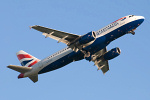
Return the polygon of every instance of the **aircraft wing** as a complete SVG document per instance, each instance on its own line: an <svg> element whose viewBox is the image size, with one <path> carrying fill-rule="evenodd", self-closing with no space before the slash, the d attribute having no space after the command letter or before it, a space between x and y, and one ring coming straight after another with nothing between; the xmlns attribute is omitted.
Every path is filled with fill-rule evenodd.
<svg viewBox="0 0 150 100"><path fill-rule="evenodd" d="M104 60L102 56L107 52L107 49L105 48L101 50L94 54L94 57L95 55L96 59L92 60L94 62L98 69L99 71L101 69L104 75L109 69L109 66L108 61Z"/></svg>
<svg viewBox="0 0 150 100"><path fill-rule="evenodd" d="M64 32L57 30L48 28L41 26L36 25L34 26L30 26L30 28L32 28L41 32L43 32L43 34L45 37L45 38L49 37L58 41L59 42L57 43L62 42L66 44L69 44L70 43L76 39L80 37L80 35L71 34L71 33Z"/></svg>

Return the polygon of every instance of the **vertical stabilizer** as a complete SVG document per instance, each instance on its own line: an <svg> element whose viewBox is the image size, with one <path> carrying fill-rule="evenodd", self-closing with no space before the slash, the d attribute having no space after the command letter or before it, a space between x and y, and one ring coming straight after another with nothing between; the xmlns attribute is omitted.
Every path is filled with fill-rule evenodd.
<svg viewBox="0 0 150 100"><path fill-rule="evenodd" d="M40 60L29 54L22 50L21 50L15 54L17 55L19 62L20 60L21 65L23 66L30 67L34 65L35 64L40 61Z"/></svg>

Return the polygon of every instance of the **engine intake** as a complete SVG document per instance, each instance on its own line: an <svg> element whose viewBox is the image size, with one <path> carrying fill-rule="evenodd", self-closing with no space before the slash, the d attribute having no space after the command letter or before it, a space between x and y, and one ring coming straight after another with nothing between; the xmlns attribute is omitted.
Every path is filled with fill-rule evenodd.
<svg viewBox="0 0 150 100"><path fill-rule="evenodd" d="M117 47L112 49L111 50L104 54L103 58L106 60L110 60L120 55L121 54L121 50Z"/></svg>
<svg viewBox="0 0 150 100"><path fill-rule="evenodd" d="M93 31L90 32L82 36L78 41L80 44L85 44L90 42L94 40L96 36L95 32Z"/></svg>

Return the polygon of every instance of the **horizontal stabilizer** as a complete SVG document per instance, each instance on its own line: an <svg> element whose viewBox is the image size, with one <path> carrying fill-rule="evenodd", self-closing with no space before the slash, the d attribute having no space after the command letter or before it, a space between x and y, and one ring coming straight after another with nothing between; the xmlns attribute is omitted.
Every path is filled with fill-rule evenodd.
<svg viewBox="0 0 150 100"><path fill-rule="evenodd" d="M14 65L8 65L10 66L6 66L11 69L12 69L21 73L24 73L29 71L33 68L31 67L27 67Z"/></svg>
<svg viewBox="0 0 150 100"><path fill-rule="evenodd" d="M34 83L38 81L38 75L34 75L36 76L31 76L29 77Z"/></svg>

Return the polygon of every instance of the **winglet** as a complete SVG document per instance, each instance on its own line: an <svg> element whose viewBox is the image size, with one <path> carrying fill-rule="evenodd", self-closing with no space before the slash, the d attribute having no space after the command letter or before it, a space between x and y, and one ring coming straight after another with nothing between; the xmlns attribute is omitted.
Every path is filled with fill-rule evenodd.
<svg viewBox="0 0 150 100"><path fill-rule="evenodd" d="M39 25L32 25L34 26L29 26L30 29Z"/></svg>

